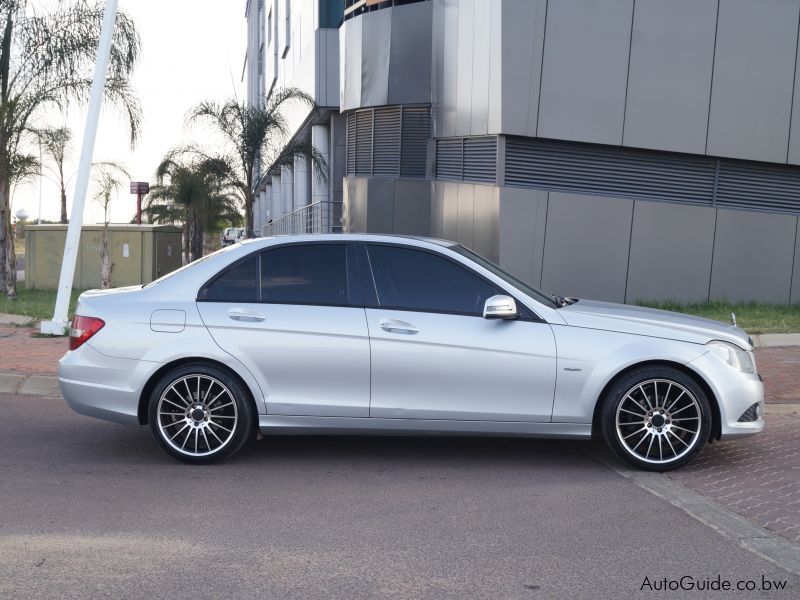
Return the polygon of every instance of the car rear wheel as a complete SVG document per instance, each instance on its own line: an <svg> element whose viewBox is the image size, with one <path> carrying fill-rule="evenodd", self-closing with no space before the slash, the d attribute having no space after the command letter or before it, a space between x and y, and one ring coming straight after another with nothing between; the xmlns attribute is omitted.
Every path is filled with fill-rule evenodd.
<svg viewBox="0 0 800 600"><path fill-rule="evenodd" d="M164 375L154 390L149 401L149 423L157 441L171 456L185 462L197 464L207 464L229 457L239 450L254 435L255 417L249 397L240 383L222 369L206 364L189 364L177 368Z"/></svg>
<svg viewBox="0 0 800 600"><path fill-rule="evenodd" d="M711 413L708 399L700 386L689 375L670 367L644 367L630 372L613 384L606 394L601 413L601 424L606 443L625 461L640 468L653 471L668 471L688 463L698 455L708 440L711 424Z"/></svg>

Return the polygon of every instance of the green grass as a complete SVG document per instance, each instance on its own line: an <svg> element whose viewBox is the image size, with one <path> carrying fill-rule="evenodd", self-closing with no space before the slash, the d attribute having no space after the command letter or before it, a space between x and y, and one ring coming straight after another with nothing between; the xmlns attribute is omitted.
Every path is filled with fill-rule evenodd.
<svg viewBox="0 0 800 600"><path fill-rule="evenodd" d="M800 305L761 304L757 303L737 304L717 301L689 304L681 304L673 302L642 302L640 305L666 310L690 314L727 323L731 322L731 312L735 313L738 325L751 334L776 333L800 333Z"/></svg>
<svg viewBox="0 0 800 600"><path fill-rule="evenodd" d="M56 297L56 290L31 290L23 288L25 283L21 282L17 289L17 299L12 301L4 295L0 295L0 313L4 313L27 316L39 320L52 318ZM71 317L74 311L77 298L83 290L73 290L68 313Z"/></svg>

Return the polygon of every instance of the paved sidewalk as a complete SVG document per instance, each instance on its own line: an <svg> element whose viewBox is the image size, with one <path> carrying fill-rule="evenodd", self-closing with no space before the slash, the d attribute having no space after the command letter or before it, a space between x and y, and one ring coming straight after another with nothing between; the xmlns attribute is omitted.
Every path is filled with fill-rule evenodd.
<svg viewBox="0 0 800 600"><path fill-rule="evenodd" d="M41 337L36 329L25 327L0 326L0 369L4 372L55 376L57 372L57 362L67 350L67 337Z"/></svg>

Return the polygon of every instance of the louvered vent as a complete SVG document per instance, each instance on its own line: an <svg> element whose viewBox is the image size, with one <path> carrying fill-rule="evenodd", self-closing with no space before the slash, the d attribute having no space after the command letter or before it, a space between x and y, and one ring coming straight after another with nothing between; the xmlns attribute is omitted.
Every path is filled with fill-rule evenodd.
<svg viewBox="0 0 800 600"><path fill-rule="evenodd" d="M427 151L427 143L430 136L431 120L429 107L404 107L402 115L402 145L400 159L400 176L405 177L425 177L426 173Z"/></svg>
<svg viewBox="0 0 800 600"><path fill-rule="evenodd" d="M463 140L459 138L454 139L438 139L436 145L436 179L461 180L462 176L463 158Z"/></svg>
<svg viewBox="0 0 800 600"><path fill-rule="evenodd" d="M370 175L372 171L372 135L373 113L370 109L366 111L360 111L356 113L356 151L355 174L362 175Z"/></svg>
<svg viewBox="0 0 800 600"><path fill-rule="evenodd" d="M356 116L354 112L347 115L346 126L346 172L349 174L355 174L356 154Z"/></svg>
<svg viewBox="0 0 800 600"><path fill-rule="evenodd" d="M800 168L734 161L720 160L717 194L717 206L789 213L800 213Z"/></svg>
<svg viewBox="0 0 800 600"><path fill-rule="evenodd" d="M374 131L373 168L373 175L386 176L399 176L400 165L399 163L401 130L401 107L388 107L374 110Z"/></svg>
<svg viewBox="0 0 800 600"><path fill-rule="evenodd" d="M463 170L463 180L473 182L496 183L497 147L497 137L476 137L474 138L465 138L463 152L464 161Z"/></svg>
<svg viewBox="0 0 800 600"><path fill-rule="evenodd" d="M558 143L509 137L506 143L505 185L650 199L702 205L712 205L714 186L715 158L668 154L613 147Z"/></svg>
<svg viewBox="0 0 800 600"><path fill-rule="evenodd" d="M410 107L392 106L373 109L366 109L347 114L346 125L347 161L346 166L347 174L386 176L391 177L426 177L427 144L430 137L431 121L429 107Z"/></svg>

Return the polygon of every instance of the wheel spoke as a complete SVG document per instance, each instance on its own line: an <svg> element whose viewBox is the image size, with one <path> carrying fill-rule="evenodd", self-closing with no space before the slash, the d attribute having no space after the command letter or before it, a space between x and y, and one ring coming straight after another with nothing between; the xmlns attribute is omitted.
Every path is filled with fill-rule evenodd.
<svg viewBox="0 0 800 600"><path fill-rule="evenodd" d="M202 403L205 405L207 399L210 394L211 390L214 386L216 382L212 380L209 386L206 390Z"/></svg>
<svg viewBox="0 0 800 600"><path fill-rule="evenodd" d="M694 407L694 404L689 404L678 410L671 413L673 415L677 414L688 408Z"/></svg>
<svg viewBox="0 0 800 600"><path fill-rule="evenodd" d="M191 390L190 390L188 382L188 379L184 379L183 382L187 392L189 400L189 404L193 403L194 401Z"/></svg>
<svg viewBox="0 0 800 600"><path fill-rule="evenodd" d="M699 420L699 417L685 417L677 419L672 419L672 422L678 422L692 420Z"/></svg>
<svg viewBox="0 0 800 600"><path fill-rule="evenodd" d="M225 427L220 424L215 422L212 420L209 422L216 427L220 428L229 433L233 432L232 431L232 430Z"/></svg>
<svg viewBox="0 0 800 600"><path fill-rule="evenodd" d="M624 440L629 438L638 433L645 431L647 431L646 427L641 427L641 428L627 435L622 438Z"/></svg>
<svg viewBox="0 0 800 600"><path fill-rule="evenodd" d="M694 431L692 431L676 425L672 425L672 426L673 429L677 429L688 433L692 435L694 435L698 432Z"/></svg>
<svg viewBox="0 0 800 600"><path fill-rule="evenodd" d="M648 448L645 454L645 458L648 458L650 454L651 449L656 436L651 431L650 436L650 442L648 446Z"/></svg>
<svg viewBox="0 0 800 600"><path fill-rule="evenodd" d="M673 453L673 455L675 458L678 454L668 437L666 434L663 439L666 441Z"/></svg>
<svg viewBox="0 0 800 600"><path fill-rule="evenodd" d="M666 432L674 437L688 448L689 444L684 441L681 437L674 433L670 430L666 430L668 431Z"/></svg>
<svg viewBox="0 0 800 600"><path fill-rule="evenodd" d="M172 385L169 389L169 390L173 391L184 404L186 406L187 406L191 403L185 399L183 395L179 392L175 386L176 385Z"/></svg>
<svg viewBox="0 0 800 600"><path fill-rule="evenodd" d="M216 438L220 445L224 444L223 443L223 442L211 428L207 428L209 433L210 433Z"/></svg>
<svg viewBox="0 0 800 600"><path fill-rule="evenodd" d="M645 399L649 408L652 410L654 407L649 398L644 390L644 389L643 385L639 385L638 388L641 392Z"/></svg>
<svg viewBox="0 0 800 600"><path fill-rule="evenodd" d="M229 402L228 404L225 404L217 407L213 409L209 409L209 412L215 412L221 409L234 404L233 402Z"/></svg>
<svg viewBox="0 0 800 600"><path fill-rule="evenodd" d="M226 393L226 390L224 388L218 395L213 398L211 402L209 402L206 406L210 408L216 401L216 400L224 394Z"/></svg>
<svg viewBox="0 0 800 600"><path fill-rule="evenodd" d="M648 436L647 433L645 433L636 445L631 450L633 453L637 449Z"/></svg>
<svg viewBox="0 0 800 600"><path fill-rule="evenodd" d="M664 410L668 411L684 396L685 392L685 391L682 390L681 392L671 404Z"/></svg>
<svg viewBox="0 0 800 600"><path fill-rule="evenodd" d="M189 424L188 423L184 423L184 427L183 427L180 429L173 435L168 439L172 440L189 426Z"/></svg>
<svg viewBox="0 0 800 600"><path fill-rule="evenodd" d="M659 453L660 460L663 461L663 457L662 440L662 436L658 435L657 437L658 441Z"/></svg>
<svg viewBox="0 0 800 600"><path fill-rule="evenodd" d="M623 412L640 417L642 417L646 416L646 413L637 413L626 409L620 408L620 411Z"/></svg>
<svg viewBox="0 0 800 600"><path fill-rule="evenodd" d="M208 440L208 438L206 434L206 429L208 428L204 428L203 427L202 432L204 438L207 450L210 451L211 449L210 444Z"/></svg>
<svg viewBox="0 0 800 600"><path fill-rule="evenodd" d="M625 396L625 399L628 399L632 401L635 405L641 409L646 413L648 409L644 406L640 404L637 400L632 397L630 393Z"/></svg>

